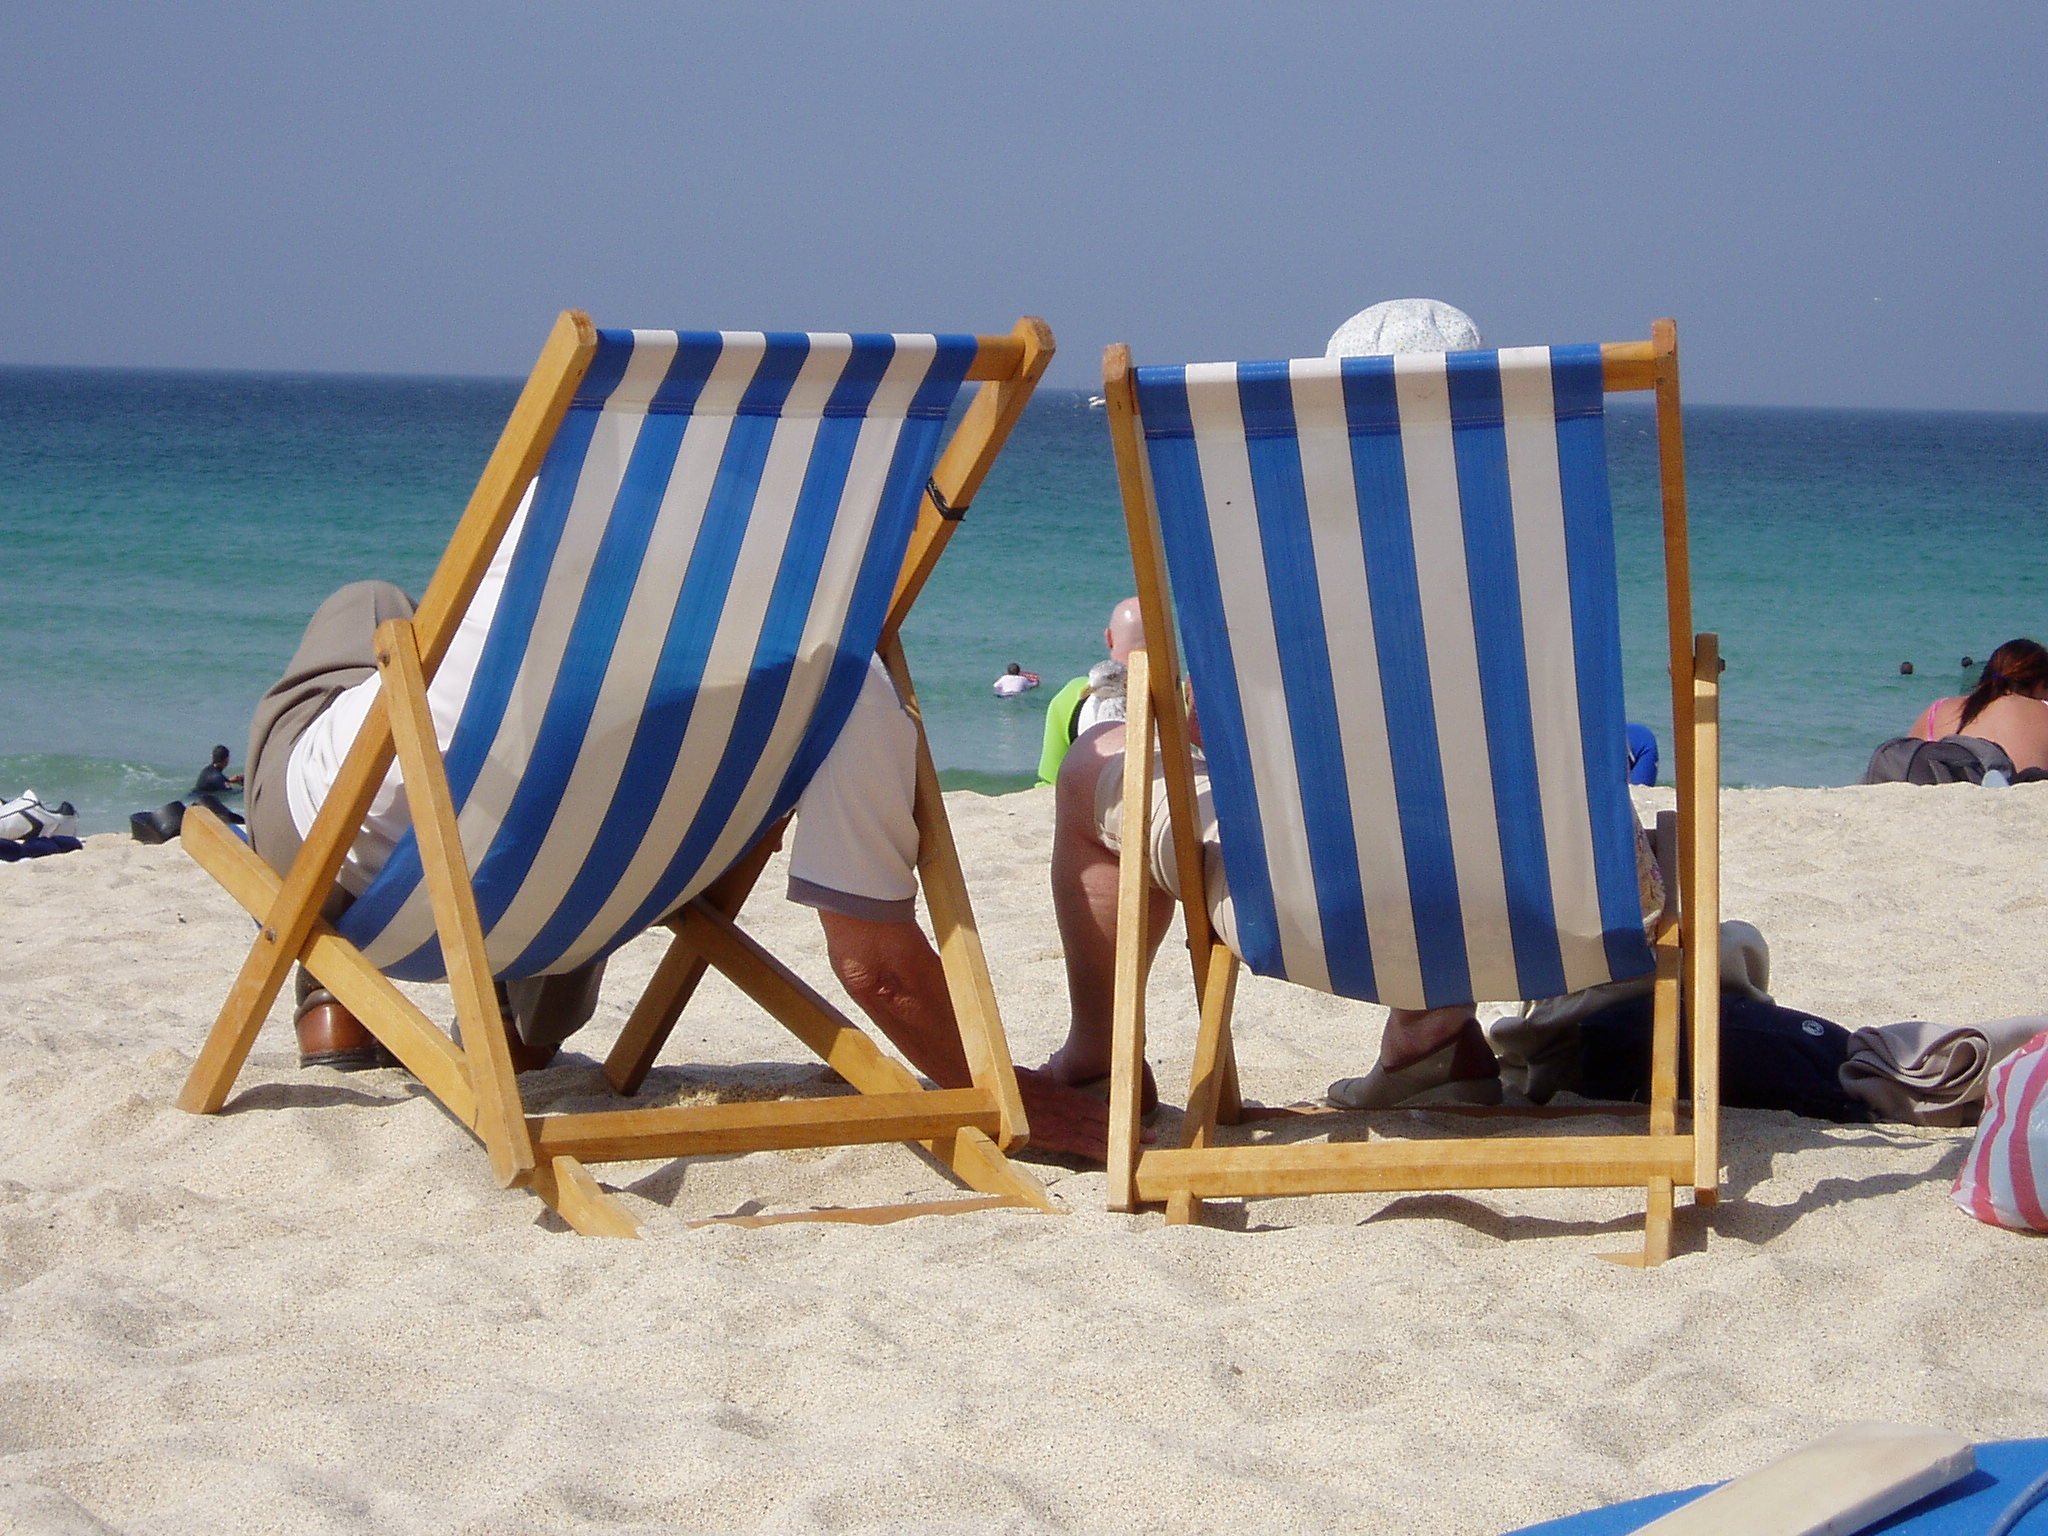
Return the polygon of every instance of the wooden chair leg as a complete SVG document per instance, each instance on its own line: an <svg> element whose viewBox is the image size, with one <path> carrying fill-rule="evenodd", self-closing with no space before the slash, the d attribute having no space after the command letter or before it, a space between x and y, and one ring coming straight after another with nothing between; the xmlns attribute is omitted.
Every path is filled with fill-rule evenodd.
<svg viewBox="0 0 2048 1536"><path fill-rule="evenodd" d="M625 1096L637 1093L704 974L708 964L678 930L604 1064L604 1073L615 1091ZM780 846L784 821L766 833L742 859L704 891L702 898L711 908L730 918L737 917L774 851Z"/></svg>
<svg viewBox="0 0 2048 1536"><path fill-rule="evenodd" d="M274 927L266 923L255 941L230 992L212 1026L177 1099L178 1107L195 1114L213 1114L223 1106L296 957L278 944ZM206 865L197 850L218 823L206 809L196 806L188 817L183 842ZM261 924L267 907L251 910Z"/></svg>
<svg viewBox="0 0 2048 1536"><path fill-rule="evenodd" d="M448 783L432 721L412 624L396 618L378 628L376 650L397 755L402 767L428 891L459 1024L477 1110L476 1130L485 1143L495 1175L504 1188L531 1180L537 1161L498 1003Z"/></svg>
<svg viewBox="0 0 2048 1536"><path fill-rule="evenodd" d="M1211 1146L1221 1107L1229 1090L1234 1049L1230 1021L1239 968L1236 956L1220 942L1211 946L1209 965L1202 990L1200 1024L1188 1105L1182 1128L1181 1144L1185 1149ZM1200 1222L1203 1202L1191 1196L1175 1195L1169 1202L1167 1219L1171 1225Z"/></svg>
<svg viewBox="0 0 2048 1536"><path fill-rule="evenodd" d="M1719 960L1719 657L1717 636L1709 633L1695 636L1693 680L1693 729L1691 805L1693 824L1690 865L1684 870L1684 898L1692 914L1690 929L1698 953L1686 979L1691 1006L1695 1165L1693 1180L1696 1206L1712 1206L1717 1200L1720 1175L1719 1124L1720 1095Z"/></svg>
<svg viewBox="0 0 2048 1536"><path fill-rule="evenodd" d="M1154 720L1149 689L1149 662L1144 650L1130 654L1122 786L1121 833L1112 1005L1111 1078L1107 1153L1108 1209L1125 1212L1137 1209L1137 1171L1141 1152L1142 1090L1145 1061L1145 995L1147 981L1151 895L1150 836Z"/></svg>
<svg viewBox="0 0 2048 1536"><path fill-rule="evenodd" d="M383 698L372 705L290 870L265 906L249 908L259 924L259 932L178 1099L179 1107L193 1113L215 1113L222 1107L288 972L304 952L322 906L368 806L391 761L395 746ZM207 814L201 809L194 830L204 839Z"/></svg>
<svg viewBox="0 0 2048 1536"><path fill-rule="evenodd" d="M1230 1022L1239 970L1237 957L1221 943L1212 946L1200 1002L1200 1021L1187 1112L1183 1123L1181 1146L1190 1148L1210 1145L1228 1087L1234 1048Z"/></svg>
<svg viewBox="0 0 2048 1536"><path fill-rule="evenodd" d="M604 1075L616 1093L628 1096L637 1094L709 965L680 932L672 938L603 1066Z"/></svg>
<svg viewBox="0 0 2048 1536"><path fill-rule="evenodd" d="M1658 815L1653 843L1666 881L1667 905L1657 923L1652 946L1657 969L1653 983L1651 1064L1647 1130L1653 1136L1676 1135L1676 1080L1680 1035L1681 995L1686 978L1686 958L1681 948L1683 900L1673 871L1683 867L1676 857L1680 844L1677 819L1671 812ZM1638 1251L1599 1255L1608 1261L1630 1267L1654 1267L1669 1258L1674 1202L1674 1180L1660 1176L1647 1184L1644 1248Z"/></svg>
<svg viewBox="0 0 2048 1536"><path fill-rule="evenodd" d="M637 1239L644 1237L644 1230L626 1207L604 1189L576 1158L558 1155L536 1166L530 1186L555 1210L572 1229L585 1236Z"/></svg>
<svg viewBox="0 0 2048 1536"><path fill-rule="evenodd" d="M1650 1180L1647 1191L1644 1243L1642 1250L1598 1255L1602 1260L1626 1267L1644 1268L1655 1267L1667 1261L1670 1255L1674 1207L1674 1181L1668 1177Z"/></svg>
<svg viewBox="0 0 2048 1536"><path fill-rule="evenodd" d="M900 641L891 633L878 651L916 728L914 813L920 840L918 870L962 1044L975 1085L995 1095L1000 1116L999 1145L1010 1151L1028 1140L1028 1123L963 871L945 810L940 786Z"/></svg>
<svg viewBox="0 0 2048 1536"><path fill-rule="evenodd" d="M1063 1214L1042 1183L1022 1166L1007 1157L987 1134L972 1128L963 1128L951 1138L924 1143L925 1149L970 1188L988 1195L1005 1197L1014 1203L1052 1214Z"/></svg>
<svg viewBox="0 0 2048 1536"><path fill-rule="evenodd" d="M1217 1118L1220 1124L1235 1125L1242 1123L1245 1115L1233 1033L1225 1031L1222 1090L1218 1101Z"/></svg>

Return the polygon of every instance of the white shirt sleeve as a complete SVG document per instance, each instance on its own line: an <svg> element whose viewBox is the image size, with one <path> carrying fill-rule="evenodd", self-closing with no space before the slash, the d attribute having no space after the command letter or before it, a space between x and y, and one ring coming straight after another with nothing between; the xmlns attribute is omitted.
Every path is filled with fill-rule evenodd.
<svg viewBox="0 0 2048 1536"><path fill-rule="evenodd" d="M439 748L445 753L459 721L525 520L533 492L529 486L426 692ZM375 675L341 693L297 738L286 768L287 801L295 828L306 836L381 686ZM354 896L363 893L412 823L399 765L394 761L371 803L361 829L338 875L339 883Z"/></svg>

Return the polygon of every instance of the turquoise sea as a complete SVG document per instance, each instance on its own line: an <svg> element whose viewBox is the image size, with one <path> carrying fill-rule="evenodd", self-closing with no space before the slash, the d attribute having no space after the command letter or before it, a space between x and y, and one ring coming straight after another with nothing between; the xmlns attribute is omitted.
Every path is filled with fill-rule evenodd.
<svg viewBox="0 0 2048 1536"><path fill-rule="evenodd" d="M29 788L79 806L85 831L123 828L127 814L186 791L216 740L241 757L251 703L282 667L311 608L340 582L378 575L421 589L518 389L507 380L0 367L0 797ZM1697 623L1720 632L1725 653L1725 780L1733 785L1853 783L1876 741L1903 732L1928 699L1963 688L1961 662L2019 634L2048 638L2048 597L2035 544L2048 528L2048 415L1692 407L1687 417ZM1098 658L1106 611L1132 587L1103 414L1078 393L1046 391L1034 403L947 556L905 636L947 785L1000 792L1032 783L1045 699ZM1617 401L1610 417L1630 712L1669 742L1654 466L1647 406ZM1011 659L1047 679L1040 692L999 703L988 685Z"/></svg>

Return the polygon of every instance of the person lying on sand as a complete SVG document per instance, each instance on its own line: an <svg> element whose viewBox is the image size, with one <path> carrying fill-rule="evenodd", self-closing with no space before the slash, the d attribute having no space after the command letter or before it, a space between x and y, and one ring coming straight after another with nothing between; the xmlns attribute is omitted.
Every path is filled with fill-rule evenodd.
<svg viewBox="0 0 2048 1536"><path fill-rule="evenodd" d="M2015 772L2048 768L2048 700L2048 649L2030 639L2018 638L2001 645L1988 658L1975 688L1966 696L1939 699L1921 713L1910 735L1931 741L1955 734L1991 740L2011 758Z"/></svg>
<svg viewBox="0 0 2048 1536"><path fill-rule="evenodd" d="M790 851L789 899L818 911L832 968L855 1003L918 1069L942 1087L966 1087L972 1082L939 958L913 916L919 836L913 816L916 731L879 662L872 664L850 719L799 802ZM342 588L319 607L283 677L261 699L253 721L246 773L249 830L255 850L281 873L288 870L344 760L378 687L372 638L380 622L413 614L413 600L389 582L358 582ZM524 1071L544 1066L595 1011L602 959L567 973L500 984L499 997L511 1025L514 1062ZM1098 1100L1049 1075L1022 1070L1019 1079L1034 1147L1101 1160L1106 1154L1106 1110ZM515 544L506 539L428 690L429 707L444 751L463 708ZM297 1019L302 1064L357 1070L387 1061L370 1032L301 970ZM411 825L399 771L395 764L372 804L326 909L331 920L367 885Z"/></svg>

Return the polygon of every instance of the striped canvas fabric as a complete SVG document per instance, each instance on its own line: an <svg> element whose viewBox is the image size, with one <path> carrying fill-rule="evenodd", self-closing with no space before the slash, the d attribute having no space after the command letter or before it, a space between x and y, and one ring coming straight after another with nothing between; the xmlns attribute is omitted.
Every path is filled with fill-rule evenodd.
<svg viewBox="0 0 2048 1536"><path fill-rule="evenodd" d="M559 972L614 949L719 876L795 801L846 720L877 641L948 415L976 349L975 337L602 331L596 358L538 474L476 677L445 758L493 971L501 979ZM405 979L440 980L444 972L415 839L410 833L337 926L385 973Z"/></svg>
<svg viewBox="0 0 2048 1536"><path fill-rule="evenodd" d="M1952 1189L1955 1201L1981 1221L2014 1229L2048 1231L2048 1034L2042 1034L1993 1068L1977 1135Z"/></svg>
<svg viewBox="0 0 2048 1536"><path fill-rule="evenodd" d="M1550 997L1653 968L1643 932L1626 776L1617 597L1597 346L1137 369L1135 382L1150 471L1209 765L1241 956L1253 970L1349 997L1411 1007Z"/></svg>

